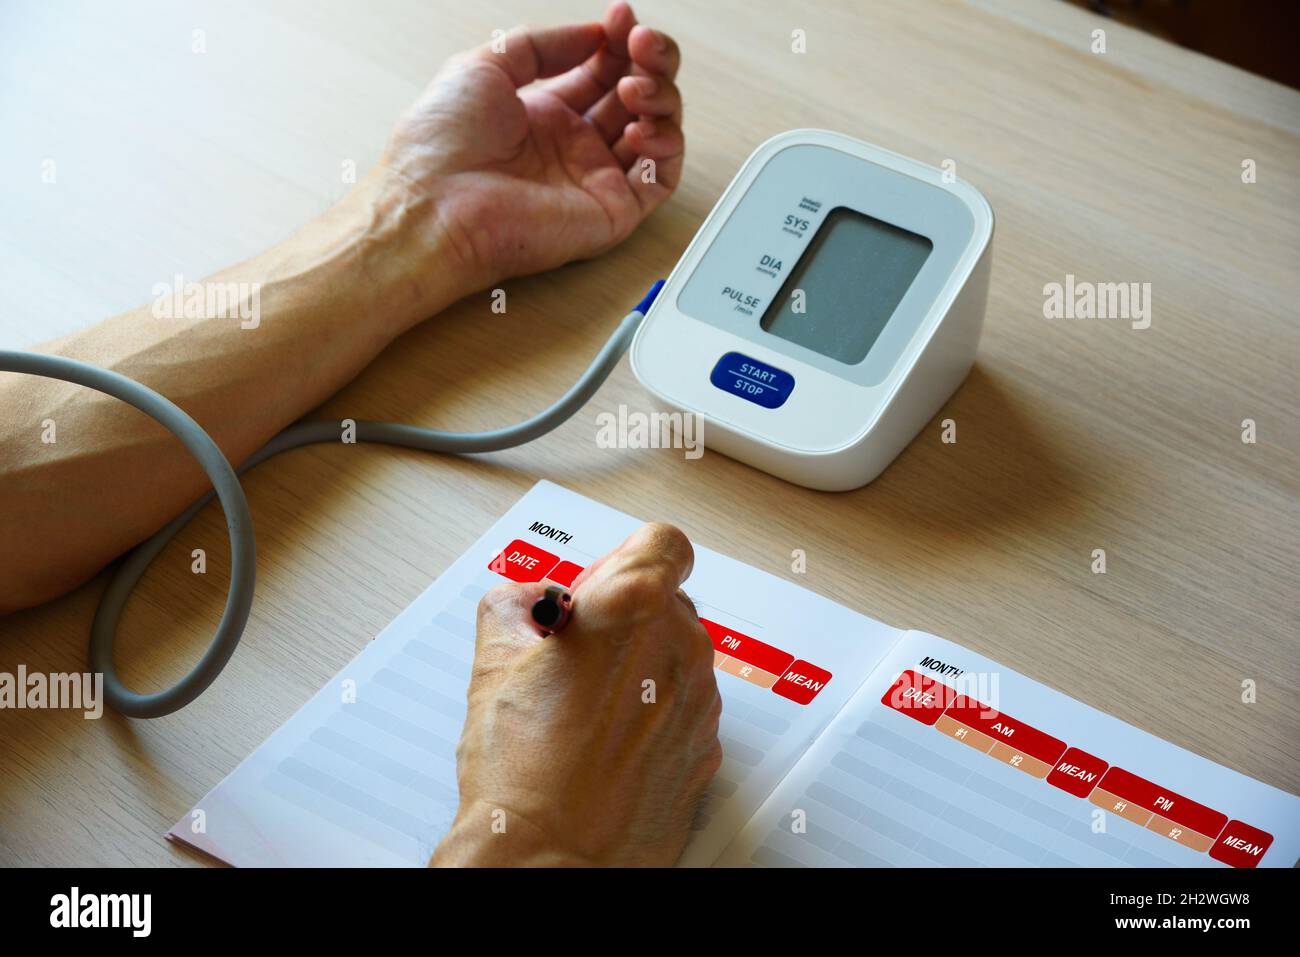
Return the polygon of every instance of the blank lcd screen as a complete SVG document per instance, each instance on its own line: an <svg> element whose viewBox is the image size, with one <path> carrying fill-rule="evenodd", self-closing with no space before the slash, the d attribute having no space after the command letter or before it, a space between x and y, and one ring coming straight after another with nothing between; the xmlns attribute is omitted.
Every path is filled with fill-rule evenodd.
<svg viewBox="0 0 1300 957"><path fill-rule="evenodd" d="M857 364L865 358L934 247L929 239L844 207L836 207L828 215L759 324L767 332L844 363Z"/></svg>

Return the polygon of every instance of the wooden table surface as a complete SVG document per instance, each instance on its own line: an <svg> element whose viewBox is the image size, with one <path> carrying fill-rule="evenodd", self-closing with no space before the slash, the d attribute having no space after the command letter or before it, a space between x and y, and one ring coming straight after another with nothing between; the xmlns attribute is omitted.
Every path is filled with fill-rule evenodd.
<svg viewBox="0 0 1300 957"><path fill-rule="evenodd" d="M364 446L307 448L276 460L245 478L259 537L259 589L249 628L227 671L197 703L165 720L85 719L71 712L0 711L0 864L192 864L203 858L165 843L161 833L301 705L538 478L548 478L629 513L678 523L693 539L892 624L936 632L1199 754L1292 792L1300 791L1300 526L1297 395L1300 222L1300 94L1053 1L789 3L640 2L641 19L673 32L682 47L688 161L679 193L620 248L598 260L508 285L509 313L495 316L485 293L407 335L321 411L465 429L513 423L564 389L653 277L665 276L743 159L767 136L800 125L836 129L938 166L948 158L993 204L998 227L987 318L975 370L940 415L957 421L958 443L942 444L936 419L872 486L846 494L800 490L719 455L597 449L595 414L646 401L625 363L586 409L558 431L521 450L462 460ZM153 283L200 276L276 241L344 193L343 163L375 160L391 122L445 57L515 23L595 18L599 0L351 3L346 0L48 5L29 0L0 10L1 282L0 346L30 346L149 299ZM206 644L224 601L229 557L220 513L212 507L156 562L126 613L118 654L127 682L153 689L180 677ZM0 620L0 671L80 671L102 578L51 604ZM1045 320L1043 286L1069 275L1095 282L1150 282L1154 320L1142 331L1121 320ZM209 550L208 575L189 573L193 547ZM1106 29L1107 53L1089 52L1093 29ZM806 574L791 572L791 550L807 552ZM1256 421L1258 442L1242 443L1242 420ZM794 29L806 31L807 53L790 51ZM1244 159L1256 161L1257 183L1241 182ZM1104 576L1090 570L1096 548L1108 557Z"/></svg>

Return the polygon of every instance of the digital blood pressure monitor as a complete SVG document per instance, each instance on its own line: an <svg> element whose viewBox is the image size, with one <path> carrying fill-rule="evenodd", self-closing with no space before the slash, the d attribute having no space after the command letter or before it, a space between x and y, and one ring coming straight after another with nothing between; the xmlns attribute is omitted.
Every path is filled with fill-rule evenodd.
<svg viewBox="0 0 1300 957"><path fill-rule="evenodd" d="M632 336L631 363L640 381L668 408L705 416L704 445L800 485L827 490L851 489L870 482L934 415L966 375L973 361L984 314L993 216L977 190L903 157L835 133L802 129L777 136L760 146L737 174L670 275L624 318L575 384L549 407L516 425L479 432L449 432L401 423L356 421L355 439L436 452L461 454L502 450L534 440L564 422L587 402L620 361ZM170 429L202 464L226 513L231 539L231 590L213 642L193 670L169 689L140 695L123 685L113 665L116 625L132 589L154 558L214 493L198 500L120 562L96 612L90 645L90 671L103 674L106 700L114 709L137 718L171 714L198 696L221 671L240 639L251 608L256 568L252 521L238 476L216 442L180 407L148 387L111 370L61 356L0 350L0 372L31 374L86 386L129 403ZM339 442L338 422L305 419L283 430L240 464L240 473L281 452L310 444Z"/></svg>
<svg viewBox="0 0 1300 957"><path fill-rule="evenodd" d="M663 407L704 416L703 445L800 485L825 491L860 487L875 478L939 410L968 373L973 362L984 316L993 224L992 208L976 189L924 164L837 133L798 129L769 139L751 155L723 194L661 290L631 346L634 374Z"/></svg>

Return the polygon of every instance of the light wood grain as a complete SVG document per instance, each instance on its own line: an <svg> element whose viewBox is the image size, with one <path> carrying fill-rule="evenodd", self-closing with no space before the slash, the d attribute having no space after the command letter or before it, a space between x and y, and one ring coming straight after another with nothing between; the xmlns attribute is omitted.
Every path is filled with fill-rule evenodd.
<svg viewBox="0 0 1300 957"><path fill-rule="evenodd" d="M675 199L609 256L508 285L509 313L493 316L486 296L470 299L400 340L321 412L461 428L506 424L534 411L564 388L651 279L666 274L741 161L764 137L798 125L834 128L937 165L948 157L989 199L999 219L987 321L975 372L942 412L958 422L958 444L942 445L936 420L871 487L842 495L799 490L720 456L597 449L594 415L646 399L624 365L582 414L530 447L467 461L357 446L297 450L245 479L259 534L259 595L243 645L213 689L181 714L148 723L54 712L0 712L0 864L188 864L200 859L163 841L161 832L276 728L538 478L548 478L635 515L678 522L694 539L892 624L934 631L1197 753L1283 788L1300 792L1300 526L1297 397L1300 207L1300 94L1053 2L898 2L846 4L641 2L638 13L680 40L689 158ZM193 278L274 242L343 193L341 163L374 161L391 121L446 56L515 23L597 17L593 3L308 2L168 4L152 0L129 5L8 3L0 13L0 120L2 345L32 345L138 303L176 271ZM127 611L119 656L126 678L144 689L176 679L206 644L224 598L228 555L220 513L209 508L156 563ZM0 670L80 671L101 579L52 604L0 621ZM1152 283L1154 324L1141 332L1120 321L1045 321L1042 286L1065 277ZM1089 31L1107 28L1110 54L1088 53ZM208 549L209 574L189 574L189 551ZM1108 574L1090 573L1092 549L1107 550ZM1259 444L1240 442L1242 419L1258 422ZM207 54L190 53L191 30L206 30ZM1240 182L1242 159L1258 162L1258 183ZM793 548L807 551L807 574L790 573ZM791 30L807 31L808 53L790 52ZM1241 703L1244 679L1258 682L1258 703ZM39 178L48 158L58 164L54 185Z"/></svg>

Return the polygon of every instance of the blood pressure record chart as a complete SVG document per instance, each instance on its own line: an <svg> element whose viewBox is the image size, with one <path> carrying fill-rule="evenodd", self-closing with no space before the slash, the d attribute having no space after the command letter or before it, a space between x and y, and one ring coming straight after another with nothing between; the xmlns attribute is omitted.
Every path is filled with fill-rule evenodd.
<svg viewBox="0 0 1300 957"><path fill-rule="evenodd" d="M1289 866L1297 859L1300 800L1170 745L940 638L894 628L704 547L696 547L694 568L685 584L710 639L723 707L719 730L723 756L680 863L853 865ZM539 482L326 685L174 826L167 834L237 866L423 866L455 817L458 804L455 753L474 653L476 605L487 590L505 581L573 583L584 567L619 544L641 522L548 482ZM976 674L999 679L964 707L948 698L946 682ZM807 819L799 834L788 826L797 812Z"/></svg>
<svg viewBox="0 0 1300 957"><path fill-rule="evenodd" d="M1300 854L1300 798L1192 754L944 639L908 631L718 861L727 866L1259 867L1292 867Z"/></svg>
<svg viewBox="0 0 1300 957"><path fill-rule="evenodd" d="M641 522L548 482L539 482L327 685L198 803L168 834L232 864L294 866L423 866L454 818L458 802L454 749L466 714L465 697L474 653L476 604L487 590L506 581L571 583L587 564L616 546ZM714 663L723 704L719 733L724 755L681 863L710 865L904 632L699 546L686 585L715 647ZM814 634L806 626L810 618L820 625Z"/></svg>

